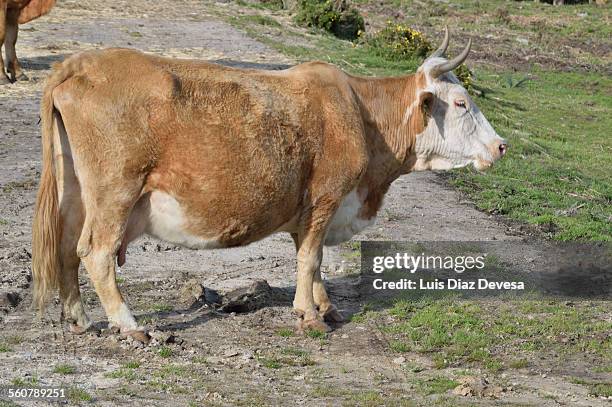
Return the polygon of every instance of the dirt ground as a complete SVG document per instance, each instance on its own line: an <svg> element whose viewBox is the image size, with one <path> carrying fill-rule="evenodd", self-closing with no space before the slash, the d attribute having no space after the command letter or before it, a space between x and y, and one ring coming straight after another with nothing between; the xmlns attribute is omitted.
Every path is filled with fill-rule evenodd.
<svg viewBox="0 0 612 407"><path fill-rule="evenodd" d="M293 62L213 17L204 1L119 1L107 2L62 0L50 15L22 27L17 52L31 81L0 87L0 290L18 293L20 301L0 314L0 338L12 348L0 354L0 385L19 382L47 386L60 385L74 389L69 404L168 406L195 405L372 405L371 392L420 405L465 405L604 406L608 401L587 397L587 389L560 376L527 369L509 372L502 378L480 374L489 381L504 383L516 390L504 392L500 399L416 394L413 380L437 374L431 362L422 356L409 354L404 362L388 349L387 340L376 326L346 323L324 338L291 335L294 319L290 304L295 281L295 254L289 235L277 235L247 247L228 250L196 251L178 248L148 238L132 243L119 275L123 292L140 321L153 330L155 341L146 347L105 331L103 311L83 269L81 287L89 313L100 329L79 337L69 334L59 319L59 306L51 306L41 322L30 309L30 232L34 200L40 171L40 137L38 125L38 104L43 82L51 63L79 50L114 46L131 47L167 56L208 59L235 65L277 69ZM411 240L497 240L521 238L521 229L477 211L435 174L412 174L401 178L392 186L376 225L354 239ZM249 313L222 313L187 299L182 289L189 280L224 293L263 278L273 287L274 300ZM323 268L334 300L345 314L355 313L366 300L353 289L356 277L346 247L326 248ZM417 373L405 368L406 363L416 361L425 368ZM271 355L284 355L281 367ZM58 365L72 366L74 371L61 370Z"/></svg>

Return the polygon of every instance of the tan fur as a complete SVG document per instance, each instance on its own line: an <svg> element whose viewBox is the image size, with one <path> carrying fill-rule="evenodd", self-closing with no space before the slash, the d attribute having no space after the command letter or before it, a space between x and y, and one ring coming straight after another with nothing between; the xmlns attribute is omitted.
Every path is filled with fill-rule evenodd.
<svg viewBox="0 0 612 407"><path fill-rule="evenodd" d="M309 327L321 328L321 315L335 315L319 274L322 247L328 224L345 196L354 189L368 191L363 218L374 217L391 182L414 165L413 147L416 135L426 126L418 95L425 82L420 74L394 78L377 79L353 77L330 65L318 62L303 64L284 71L275 72L229 68L204 62L161 58L122 48L79 53L55 67L44 90L42 113L44 156L43 172L36 219L33 262L38 299L44 299L49 288L57 286L58 259L57 240L60 230L49 131L52 121L60 119L66 131L85 214L75 251L82 258L110 319L133 330L133 318L128 314L114 279L114 260L133 238L144 232L154 206L154 193L170 197L179 204L185 218L184 234L225 247L245 245L281 230L292 233L297 246L298 280L294 305ZM408 120L405 112L413 106Z"/></svg>
<svg viewBox="0 0 612 407"><path fill-rule="evenodd" d="M19 13L18 24L24 24L48 13L55 4L57 0L29 0L26 5L21 8ZM9 5L11 2L18 3L27 3L23 0L10 0Z"/></svg>

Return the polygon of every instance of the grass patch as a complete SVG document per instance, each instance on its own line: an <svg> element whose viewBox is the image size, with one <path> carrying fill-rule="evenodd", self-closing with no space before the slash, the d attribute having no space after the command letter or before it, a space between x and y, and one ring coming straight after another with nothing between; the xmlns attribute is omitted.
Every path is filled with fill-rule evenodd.
<svg viewBox="0 0 612 407"><path fill-rule="evenodd" d="M264 26L277 27L281 27L281 24L273 18L265 15L254 14L252 15L244 15L237 17L233 17L240 21L240 22L248 24L249 23L256 24Z"/></svg>
<svg viewBox="0 0 612 407"><path fill-rule="evenodd" d="M171 305L167 304L154 304L151 306L151 310L155 312L168 312L173 310L173 308Z"/></svg>
<svg viewBox="0 0 612 407"><path fill-rule="evenodd" d="M0 353L4 353L11 352L12 350L12 348L6 343L0 343Z"/></svg>
<svg viewBox="0 0 612 407"><path fill-rule="evenodd" d="M76 368L74 366L66 364L59 364L54 367L53 372L58 374L67 375L73 374L76 372Z"/></svg>
<svg viewBox="0 0 612 407"><path fill-rule="evenodd" d="M93 396L86 391L82 389L75 387L71 387L73 388L68 389L67 395L69 399L70 400L74 403L85 402L89 402L93 401Z"/></svg>
<svg viewBox="0 0 612 407"><path fill-rule="evenodd" d="M417 380L416 385L417 391L422 394L428 395L437 394L442 394L458 386L460 384L455 381L445 377L436 377L423 380Z"/></svg>
<svg viewBox="0 0 612 407"><path fill-rule="evenodd" d="M259 359L259 361L262 365L263 366L269 369L278 369L282 367L282 363L277 358L271 357L263 357Z"/></svg>
<svg viewBox="0 0 612 407"><path fill-rule="evenodd" d="M509 363L509 367L515 369L520 369L528 367L529 363L527 359L516 359L518 360L514 360Z"/></svg>
<svg viewBox="0 0 612 407"><path fill-rule="evenodd" d="M587 353L605 366L609 364L612 353L612 342L606 337L606 333L612 331L612 324L601 318L605 313L605 305L595 306L588 305L568 307L560 303L533 300L495 305L494 310L481 303L446 299L445 300L416 302L398 301L388 312L395 317L395 322L384 327L383 331L395 338L390 341L390 348L395 351L409 350L431 355L437 368L464 365L478 365L495 372L503 368L502 360L507 348L519 349L526 357L509 362L510 368L522 368L528 366L529 354L553 351L561 358Z"/></svg>
<svg viewBox="0 0 612 407"><path fill-rule="evenodd" d="M157 350L158 355L164 358L170 358L172 355L173 357L173 352L171 348L166 346L162 346Z"/></svg>
<svg viewBox="0 0 612 407"><path fill-rule="evenodd" d="M598 383L590 385L589 390L589 394L590 394L597 397L608 397L608 398L612 397L612 383Z"/></svg>
<svg viewBox="0 0 612 407"><path fill-rule="evenodd" d="M307 337L314 339L323 339L327 337L327 333L316 330L308 330L305 332Z"/></svg>
<svg viewBox="0 0 612 407"><path fill-rule="evenodd" d="M277 331L277 335L283 337L290 337L294 336L294 333L292 329L288 328L282 328Z"/></svg>
<svg viewBox="0 0 612 407"><path fill-rule="evenodd" d="M537 79L527 82L522 87L503 87L506 80L502 75L492 73L480 75L482 85L495 90L491 95L477 98L476 101L496 130L512 144L508 155L489 171L483 174L467 169L450 173L451 184L468 194L479 208L489 213L500 214L534 225L542 232L558 240L612 240L612 234L609 223L612 218L612 143L607 131L612 127L612 105L608 102L612 79L597 74L538 71L536 75Z"/></svg>

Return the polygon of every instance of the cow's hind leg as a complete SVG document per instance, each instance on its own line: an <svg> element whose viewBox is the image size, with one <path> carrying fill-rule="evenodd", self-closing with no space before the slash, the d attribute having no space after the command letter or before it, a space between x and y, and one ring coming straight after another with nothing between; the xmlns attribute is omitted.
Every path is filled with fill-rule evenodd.
<svg viewBox="0 0 612 407"><path fill-rule="evenodd" d="M1 48L5 42L7 17L7 0L0 0L0 85L10 83L9 79L6 75L4 61L2 57Z"/></svg>
<svg viewBox="0 0 612 407"><path fill-rule="evenodd" d="M15 50L18 34L18 10L8 10L7 14L6 27L5 48L7 69L9 76L12 81L23 80L27 80L28 78L22 71L21 66L17 58L16 49Z"/></svg>
<svg viewBox="0 0 612 407"><path fill-rule="evenodd" d="M131 210L140 193L142 186L142 180L134 179L130 181L126 179L119 183L114 184L111 180L100 179L90 175L81 185L84 185L85 220L83 230L77 246L77 251L87 270L107 316L110 326L119 328L120 332L142 342L148 342L148 337L143 328L139 327L120 293L116 280L116 258L124 236L127 223ZM120 190L116 187L111 185L121 185Z"/></svg>

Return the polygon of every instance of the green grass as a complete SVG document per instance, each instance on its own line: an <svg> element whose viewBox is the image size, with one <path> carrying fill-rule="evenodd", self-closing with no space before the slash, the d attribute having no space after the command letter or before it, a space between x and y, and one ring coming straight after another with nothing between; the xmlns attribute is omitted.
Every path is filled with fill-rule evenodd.
<svg viewBox="0 0 612 407"><path fill-rule="evenodd" d="M597 397L608 397L608 398L612 397L612 383L598 383L590 385L589 389L589 393Z"/></svg>
<svg viewBox="0 0 612 407"><path fill-rule="evenodd" d="M612 106L609 102L612 79L596 74L537 71L534 79L519 87L504 87L505 75L490 73L481 75L481 85L494 89L492 93L475 99L498 132L510 142L509 154L490 171L481 174L467 169L451 173L451 183L471 197L479 208L487 212L505 215L511 218L535 225L557 240L611 240L612 198L612 143L608 133L612 125Z"/></svg>
<svg viewBox="0 0 612 407"><path fill-rule="evenodd" d="M438 394L442 394L458 386L459 383L448 378L444 377L436 377L428 379L416 381L416 387L419 392L426 395Z"/></svg>
<svg viewBox="0 0 612 407"><path fill-rule="evenodd" d="M323 332L316 330L306 330L306 336L313 339L323 339L327 337L327 334Z"/></svg>
<svg viewBox="0 0 612 407"><path fill-rule="evenodd" d="M166 346L162 346L157 350L158 355L164 358L170 358L173 354L173 353L172 349Z"/></svg>
<svg viewBox="0 0 612 407"><path fill-rule="evenodd" d="M19 378L14 378L11 380L11 384L18 387L38 386L38 382L39 382L38 378L36 376L32 376L30 377L25 379Z"/></svg>
<svg viewBox="0 0 612 407"><path fill-rule="evenodd" d="M12 352L12 348L6 343L0 343L0 353Z"/></svg>
<svg viewBox="0 0 612 407"><path fill-rule="evenodd" d="M290 337L294 336L294 333L292 329L288 328L282 328L277 331L277 335L283 337Z"/></svg>
<svg viewBox="0 0 612 407"><path fill-rule="evenodd" d="M457 366L481 366L490 371L498 371L506 367L521 369L537 354L544 352L553 352L563 360L581 354L593 359L593 368L609 365L612 353L612 341L605 335L612 330L612 324L600 317L605 314L605 305L568 307L560 303L533 300L516 303L509 302L494 306L468 301L446 300L413 302L399 301L387 312L395 318L393 323L384 325L382 330L392 338L389 346L394 352L414 351L430 355L438 368ZM510 355L516 359L507 366L503 363Z"/></svg>
<svg viewBox="0 0 612 407"><path fill-rule="evenodd" d="M136 361L130 361L125 363L118 369L112 372L105 374L106 377L113 378L120 378L125 379L129 381L133 381L139 378L139 376L136 371L140 366L140 362Z"/></svg>
<svg viewBox="0 0 612 407"><path fill-rule="evenodd" d="M243 15L231 18L231 21L235 24L254 24L263 26L274 27L279 27L282 25L271 17L264 15L251 14L253 15Z"/></svg>
<svg viewBox="0 0 612 407"><path fill-rule="evenodd" d="M154 304L151 306L151 310L155 312L168 312L173 310L173 308L171 305L167 304Z"/></svg>
<svg viewBox="0 0 612 407"><path fill-rule="evenodd" d="M69 399L74 403L85 402L89 402L93 401L93 396L86 391L82 389L74 387L69 389L68 390L67 394Z"/></svg>
<svg viewBox="0 0 612 407"><path fill-rule="evenodd" d="M59 364L54 367L53 372L58 374L67 375L73 374L76 372L76 368L74 366L66 364Z"/></svg>

